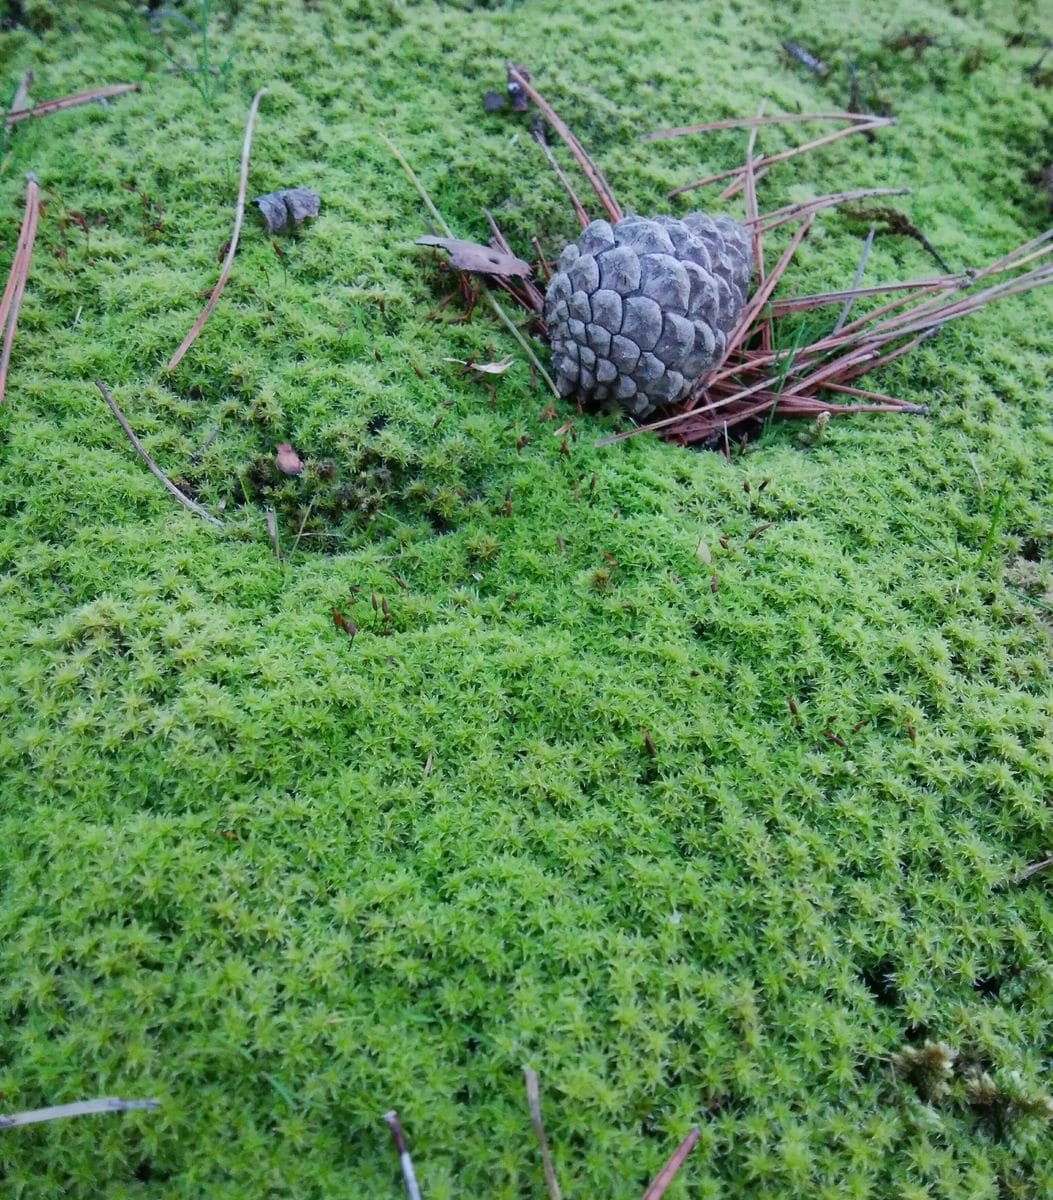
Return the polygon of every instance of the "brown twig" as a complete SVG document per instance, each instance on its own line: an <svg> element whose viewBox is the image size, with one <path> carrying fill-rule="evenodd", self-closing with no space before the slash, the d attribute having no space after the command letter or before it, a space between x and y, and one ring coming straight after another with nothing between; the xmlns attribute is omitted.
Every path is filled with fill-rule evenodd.
<svg viewBox="0 0 1053 1200"><path fill-rule="evenodd" d="M254 123L260 102L267 93L268 88L261 88L254 97L247 120L242 150L239 187L234 223L226 257L218 280L204 308L179 347L168 362L166 370L173 371L197 337L211 313L227 282L237 247L244 211L251 143Z"/></svg>
<svg viewBox="0 0 1053 1200"><path fill-rule="evenodd" d="M869 122L874 119L873 115L848 112L839 113L788 113L754 117L729 119L695 125L667 128L640 135L640 141L655 141L707 132L755 127L763 125L800 122L823 121L832 121Z"/></svg>
<svg viewBox="0 0 1053 1200"><path fill-rule="evenodd" d="M698 1126L694 1126L669 1158L643 1195L642 1200L660 1200L676 1175L687 1156L700 1138L700 1130Z"/></svg>
<svg viewBox="0 0 1053 1200"><path fill-rule="evenodd" d="M3 335L3 342L0 351L0 406L3 403L8 369L16 331L18 315L30 266L40 209L39 197L40 193L39 182L34 174L28 173L27 179L25 209L11 268L0 305L0 331Z"/></svg>
<svg viewBox="0 0 1053 1200"><path fill-rule="evenodd" d="M111 98L126 93L141 90L141 85L136 83L125 83L109 85L58 98L42 101L31 107L9 111L6 118L6 124L9 130L13 124L26 119L43 116L77 106Z"/></svg>
<svg viewBox="0 0 1053 1200"><path fill-rule="evenodd" d="M610 221L616 222L622 219L622 212L606 179L567 126L551 106L530 83L525 74L519 67L509 63L507 70L509 81L516 84L530 99L545 117L570 150L597 196Z"/></svg>
<svg viewBox="0 0 1053 1200"><path fill-rule="evenodd" d="M421 1196L415 1175L414 1169L397 1111L391 1110L381 1117L389 1129L398 1155L405 1188L409 1200L421 1200Z"/></svg>
<svg viewBox="0 0 1053 1200"><path fill-rule="evenodd" d="M152 1111L160 1108L160 1102L154 1099L140 1100L125 1100L113 1097L54 1106L7 1115L0 1115L0 1129L11 1128L52 1121L72 1117L138 1110Z"/></svg>
<svg viewBox="0 0 1053 1200"><path fill-rule="evenodd" d="M538 1077L532 1069L524 1067L524 1078L530 1118L540 1149L545 1179L550 1200L561 1200L561 1193L555 1172L543 1126Z"/></svg>
<svg viewBox="0 0 1053 1200"><path fill-rule="evenodd" d="M196 502L187 496L164 474L140 442L121 411L113 400L106 386L97 378L95 382L104 399L137 453L151 472L176 499L186 508L211 524L222 527L223 522L217 518Z"/></svg>
<svg viewBox="0 0 1053 1200"><path fill-rule="evenodd" d="M757 160L754 164L754 169L760 169L834 142L855 133L864 133L896 123L894 118L873 117L862 123L855 124L804 144ZM741 165L687 184L679 186L668 193L670 198L694 189L722 180L742 175L745 168Z"/></svg>

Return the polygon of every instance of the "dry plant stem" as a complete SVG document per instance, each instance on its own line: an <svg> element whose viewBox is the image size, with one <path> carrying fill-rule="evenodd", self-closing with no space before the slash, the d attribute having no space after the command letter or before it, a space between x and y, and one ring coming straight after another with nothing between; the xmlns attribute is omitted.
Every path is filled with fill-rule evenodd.
<svg viewBox="0 0 1053 1200"><path fill-rule="evenodd" d="M70 108L114 97L126 93L140 90L140 84L124 83L105 86L70 95L41 102L30 108L9 112L6 119L7 127L26 119L43 116Z"/></svg>
<svg viewBox="0 0 1053 1200"><path fill-rule="evenodd" d="M173 371L197 337L214 308L227 282L237 248L244 211L250 152L254 124L261 99L267 94L268 88L261 88L255 95L248 115L242 149L239 188L234 223L227 254L218 280L204 308L179 347L166 366L167 371Z"/></svg>
<svg viewBox="0 0 1053 1200"><path fill-rule="evenodd" d="M1015 885L1021 884L1033 876L1053 866L1053 855L1045 859L1030 865L1019 872L1011 878L1010 882Z"/></svg>
<svg viewBox="0 0 1053 1200"><path fill-rule="evenodd" d="M718 195L718 200L725 201L731 199L743 189L743 177L740 177L735 180ZM753 172L754 183L757 182L767 175L771 168L765 167Z"/></svg>
<svg viewBox="0 0 1053 1200"><path fill-rule="evenodd" d="M776 315L799 312L869 296L885 294L891 292L932 290L938 288L944 290L957 290L970 282L970 277L965 275L950 275L939 277L830 292L772 301L772 310Z"/></svg>
<svg viewBox="0 0 1053 1200"><path fill-rule="evenodd" d="M882 196L895 196L912 194L910 188L879 188L877 189L862 189L832 194L807 201L794 203L768 213L760 215L757 219L766 233L787 223L800 219L807 213L816 213L826 208L860 199Z"/></svg>
<svg viewBox="0 0 1053 1200"><path fill-rule="evenodd" d="M39 181L31 172L27 177L25 209L11 269L0 305L0 330L3 334L2 348L0 352L0 405L3 404L8 369L16 331L18 315L30 266L40 209L39 196Z"/></svg>
<svg viewBox="0 0 1053 1200"><path fill-rule="evenodd" d="M667 128L640 135L640 141L655 141L707 132L755 127L763 125L819 121L843 121L867 123L874 119L872 115L845 112L841 113L797 113L762 115L752 118L729 119L689 126Z"/></svg>
<svg viewBox="0 0 1053 1200"><path fill-rule="evenodd" d="M852 281L851 290L858 289L869 257L876 231L876 226L871 225L865 240L859 261ZM841 330L846 322L853 303L853 298L850 296L845 300L832 332L836 334Z"/></svg>
<svg viewBox="0 0 1053 1200"><path fill-rule="evenodd" d="M873 118L865 123L855 124L815 140L779 153L764 157L756 161L755 168L766 167L839 140L844 137L857 133L863 133L895 124L894 118ZM670 198L708 184L741 175L744 169L741 165L679 187L667 193Z"/></svg>
<svg viewBox="0 0 1053 1200"><path fill-rule="evenodd" d="M218 527L222 526L222 522L182 492L160 469L141 443L113 399L106 387L99 379L95 382L104 399L137 453L143 460L151 472L182 505L209 523Z"/></svg>
<svg viewBox="0 0 1053 1200"><path fill-rule="evenodd" d="M160 1108L160 1102L154 1099L140 1100L125 1100L114 1097L79 1102L43 1108L5 1116L0 1114L0 1129L11 1128L80 1116L137 1110L152 1111Z"/></svg>
<svg viewBox="0 0 1053 1200"><path fill-rule="evenodd" d="M405 1139L397 1111L391 1110L381 1117L390 1130L395 1147L399 1157L400 1167L408 1200L421 1200L421 1194L418 1186L412 1161Z"/></svg>
<svg viewBox="0 0 1053 1200"><path fill-rule="evenodd" d="M756 191L756 178L753 168L753 158L759 125L754 124L750 129L747 145L744 180L745 190L744 206L746 218L755 218L758 214ZM751 242L758 283L763 285L765 278L762 232L755 226L751 232ZM771 319L769 315L764 318L761 329L761 340L762 350L767 352L771 350L773 332ZM766 101L762 100L757 113L758 120L762 119Z"/></svg>
<svg viewBox="0 0 1053 1200"><path fill-rule="evenodd" d="M544 306L544 295L530 279L525 279L518 285L529 301L529 307L540 316ZM491 230L493 239L497 244L498 249L509 255L513 254L511 247L490 211L484 208L483 211ZM522 295L509 285L507 289L522 303Z"/></svg>
<svg viewBox="0 0 1053 1200"><path fill-rule="evenodd" d="M590 221L588 215L578 198L564 172L556 161L543 136L536 130L532 135L544 154L547 160L570 199L577 219L582 230L586 229Z"/></svg>
<svg viewBox="0 0 1053 1200"><path fill-rule="evenodd" d="M544 380L555 397L560 398L555 384L537 357L524 336L505 312L484 282L480 279L480 289L497 318L503 323L518 343L538 373ZM423 185L408 162L397 147L383 132L379 132L378 136L399 164L421 198L432 217L447 237L454 237L453 232L431 199Z"/></svg>
<svg viewBox="0 0 1053 1200"><path fill-rule="evenodd" d="M664 1165L659 1173L643 1195L642 1200L660 1200L673 1180L687 1156L698 1141L700 1134L699 1126L694 1126Z"/></svg>
<svg viewBox="0 0 1053 1200"><path fill-rule="evenodd" d="M34 74L32 70L26 70L17 88L8 110L7 120L10 121L10 115L22 112L31 107L29 96L29 92L33 82Z"/></svg>
<svg viewBox="0 0 1053 1200"><path fill-rule="evenodd" d="M514 65L508 64L508 80L518 85L545 117L575 158L600 201L609 220L614 223L622 219L622 212L606 179L567 126L553 109Z"/></svg>
<svg viewBox="0 0 1053 1200"><path fill-rule="evenodd" d="M524 1067L524 1078L528 1105L531 1121L540 1149L546 1185L550 1200L561 1200L561 1193L555 1172L543 1126L538 1077L532 1069Z"/></svg>

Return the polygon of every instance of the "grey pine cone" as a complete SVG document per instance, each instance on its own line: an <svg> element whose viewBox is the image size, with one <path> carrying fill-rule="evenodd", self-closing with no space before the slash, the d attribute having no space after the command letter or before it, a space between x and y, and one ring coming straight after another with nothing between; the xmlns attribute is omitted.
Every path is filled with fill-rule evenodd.
<svg viewBox="0 0 1053 1200"><path fill-rule="evenodd" d="M559 393L599 405L613 399L633 416L645 416L657 406L675 403L686 394L694 380L722 357L727 339L745 304L751 272L751 246L747 229L729 217L691 213L681 219L627 217L613 225L595 220L562 253L547 291L544 308Z"/></svg>

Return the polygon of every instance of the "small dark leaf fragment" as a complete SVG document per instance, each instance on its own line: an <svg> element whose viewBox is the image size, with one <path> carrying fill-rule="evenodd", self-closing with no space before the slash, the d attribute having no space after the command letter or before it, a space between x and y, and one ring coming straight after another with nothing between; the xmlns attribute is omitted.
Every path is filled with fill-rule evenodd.
<svg viewBox="0 0 1053 1200"><path fill-rule="evenodd" d="M267 231L272 234L281 231L290 221L295 225L299 225L304 219L318 216L320 209L320 199L319 194L308 188L289 188L262 195L253 199L253 203L258 206L264 219Z"/></svg>
<svg viewBox="0 0 1053 1200"><path fill-rule="evenodd" d="M489 89L485 94L483 100L484 111L488 113L497 111L504 107L506 102L506 97L500 93Z"/></svg>

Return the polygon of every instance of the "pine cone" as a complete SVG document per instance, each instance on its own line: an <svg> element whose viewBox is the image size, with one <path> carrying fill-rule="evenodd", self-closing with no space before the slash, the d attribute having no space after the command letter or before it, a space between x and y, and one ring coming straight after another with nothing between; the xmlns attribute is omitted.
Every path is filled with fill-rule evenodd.
<svg viewBox="0 0 1053 1200"><path fill-rule="evenodd" d="M627 217L613 225L594 220L575 242L564 248L546 294L545 309L559 394L598 404L613 399L635 417L682 399L696 378L722 358L728 336L745 304L751 270L751 245L746 228L728 217L691 213L682 219Z"/></svg>

